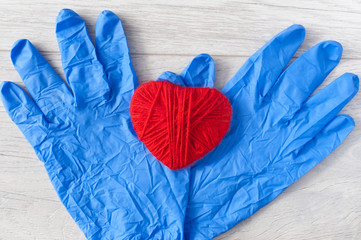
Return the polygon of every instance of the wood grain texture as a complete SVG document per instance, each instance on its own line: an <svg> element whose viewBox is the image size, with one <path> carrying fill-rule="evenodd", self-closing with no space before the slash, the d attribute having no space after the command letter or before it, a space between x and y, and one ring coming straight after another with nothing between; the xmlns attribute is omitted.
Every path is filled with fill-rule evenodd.
<svg viewBox="0 0 361 240"><path fill-rule="evenodd" d="M337 1L299 1L269 1L263 0L255 2L249 0L233 1L220 0L212 1L170 1L162 0L150 1L106 0L76 1L66 0L61 1L49 0L0 0L0 80L14 81L21 84L21 80L13 68L9 57L11 46L16 39L23 38L30 39L60 75L63 77L54 29L56 15L61 8L71 8L78 12L86 21L92 36L96 19L101 10L108 9L114 11L123 21L136 71L142 83L154 79L162 72L168 70L178 72L197 54L207 52L214 57L216 64L216 87L221 88L249 56L259 48L270 38L283 29L294 23L303 24L307 30L306 41L295 55L297 56L313 45L320 41L331 39L341 42L344 48L343 58L339 66L331 73L321 88L346 71L361 74L361 2L349 0ZM358 94L342 112L353 116L356 123L356 128L341 146L321 163L289 188L274 201L243 222L217 238L230 240L243 239L361 239L361 94ZM84 239L83 235L61 204L48 178L44 168L23 136L5 113L4 107L0 103L0 239L38 239L42 240L55 239Z"/></svg>

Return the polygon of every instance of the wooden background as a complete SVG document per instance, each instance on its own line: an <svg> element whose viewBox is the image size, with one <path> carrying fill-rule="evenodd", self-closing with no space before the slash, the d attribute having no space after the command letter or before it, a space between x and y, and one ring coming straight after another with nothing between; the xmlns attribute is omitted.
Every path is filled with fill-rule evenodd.
<svg viewBox="0 0 361 240"><path fill-rule="evenodd" d="M63 76L54 29L57 12L63 8L70 8L78 12L86 21L93 37L96 17L104 8L114 11L123 21L136 71L142 82L154 79L165 70L178 72L196 55L203 52L211 54L216 61L216 88L222 87L247 58L275 34L294 23L303 24L307 31L306 40L295 56L298 56L311 46L323 40L337 40L343 44L344 54L340 64L324 82L328 83L345 72L361 73L361 2L349 0L335 1L300 1L279 0L274 2L245 0L241 1L210 0L154 1L96 0L89 1L51 0L0 0L0 79L22 83L11 63L9 55L13 42L20 38L29 38L61 76ZM361 94L358 94L343 111L355 118L356 128L341 146L310 172L289 188L278 198L267 206L216 239L361 239ZM45 240L60 239L84 239L83 235L66 211L54 191L43 167L30 146L17 128L10 120L0 102L0 239L41 239Z"/></svg>

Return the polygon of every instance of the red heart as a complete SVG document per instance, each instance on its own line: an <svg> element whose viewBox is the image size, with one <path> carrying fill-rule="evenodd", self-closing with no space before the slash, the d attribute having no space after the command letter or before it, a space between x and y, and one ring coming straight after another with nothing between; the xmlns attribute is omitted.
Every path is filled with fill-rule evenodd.
<svg viewBox="0 0 361 240"><path fill-rule="evenodd" d="M173 84L167 81L153 81L141 85L135 92L131 100L130 109L131 118L133 125L138 137L155 157L169 168L175 170L186 166L196 161L204 156L220 143L222 139L228 130L232 113L231 106L227 98L219 91L213 88L204 88L182 87Z"/></svg>

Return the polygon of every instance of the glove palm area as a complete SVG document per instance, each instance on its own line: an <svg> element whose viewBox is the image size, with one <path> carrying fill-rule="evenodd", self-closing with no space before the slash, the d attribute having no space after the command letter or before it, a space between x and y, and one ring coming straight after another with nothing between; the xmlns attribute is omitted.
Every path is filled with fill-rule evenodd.
<svg viewBox="0 0 361 240"><path fill-rule="evenodd" d="M187 199L189 171L172 171L157 161L137 138L130 121L129 106L134 90L138 84L137 78L133 69L124 32L119 18L109 11L105 11L100 14L96 27L96 49L93 45L88 35L85 23L74 11L64 9L58 14L56 32L64 70L71 92L65 84L35 48L28 40L21 40L15 43L11 53L11 58L25 85L32 99L16 84L9 82L3 83L1 87L1 98L10 117L18 126L33 147L39 159L43 162L54 187L65 207L88 239L183 239L183 225Z"/></svg>

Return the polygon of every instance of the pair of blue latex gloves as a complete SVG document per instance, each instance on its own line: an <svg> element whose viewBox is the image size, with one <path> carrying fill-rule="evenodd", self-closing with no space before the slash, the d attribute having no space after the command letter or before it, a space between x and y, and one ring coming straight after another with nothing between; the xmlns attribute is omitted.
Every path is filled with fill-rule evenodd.
<svg viewBox="0 0 361 240"><path fill-rule="evenodd" d="M138 139L132 127L129 111L130 101L138 83L131 61L125 35L119 18L110 11L101 12L96 25L95 38L96 48L92 43L83 20L73 10L62 10L57 18L56 32L64 70L70 89L28 40L18 40L11 51L11 58L32 99L16 84L4 81L1 86L1 98L10 117L18 126L30 143L47 170L50 179L62 202L88 239L210 239L231 228L263 207L332 152L346 137L355 126L352 118L345 115L336 116L358 91L358 77L348 72L309 98L312 93L339 62L343 49L338 42L328 41L317 44L284 69L304 39L305 33L303 26L293 25L273 38L252 56L226 85L222 91L232 104L233 114L229 131L219 146L190 168L177 171L170 170L157 160ZM195 87L214 87L214 62L210 56L203 54L193 59L180 75L169 72L162 74L158 80L166 80L182 86Z"/></svg>

